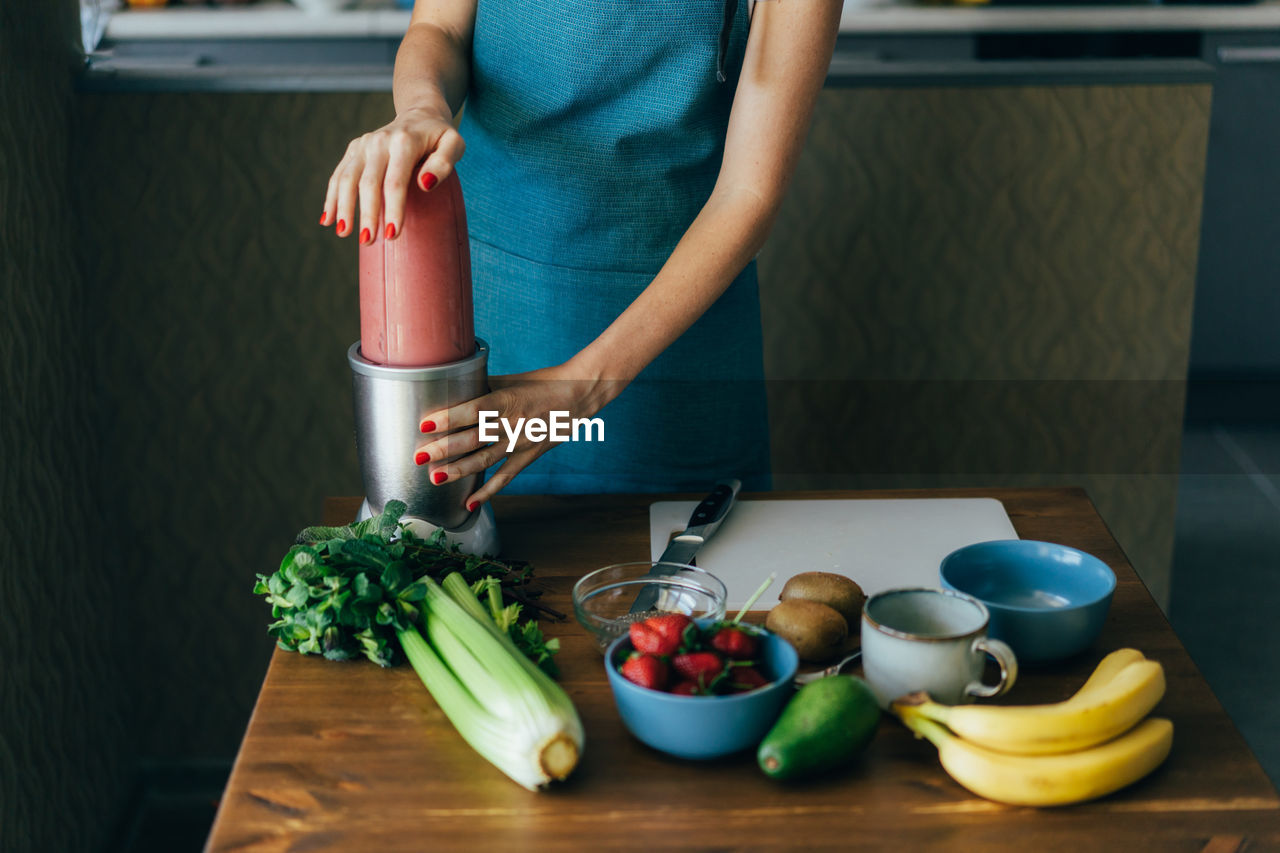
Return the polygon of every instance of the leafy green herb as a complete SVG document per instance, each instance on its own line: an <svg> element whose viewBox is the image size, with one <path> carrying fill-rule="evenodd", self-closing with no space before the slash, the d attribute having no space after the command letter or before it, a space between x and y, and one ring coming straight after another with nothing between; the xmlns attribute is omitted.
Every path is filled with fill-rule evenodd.
<svg viewBox="0 0 1280 853"><path fill-rule="evenodd" d="M501 594L501 585L498 579L487 576L471 586L472 592L483 602L487 602L491 617L500 630L506 633L522 653L553 678L560 674L552 656L559 651L559 638L547 640L534 619L528 619L521 625L518 620L523 608L519 602L504 606Z"/></svg>
<svg viewBox="0 0 1280 853"><path fill-rule="evenodd" d="M456 571L469 583L486 583L497 597L498 611L506 622L499 625L535 663L547 670L559 641L545 641L533 620L518 628L514 625L521 605L501 606L503 590L529 601L514 590L532 576L527 562L505 563L492 558L465 554L446 546L442 530L424 540L399 522L407 506L401 501L389 501L381 515L343 527L309 527L301 532L273 575L259 575L253 592L265 596L272 607L273 620L268 629L281 648L343 661L362 654L381 666L389 666L398 654L397 634L418 624L427 587L424 578L440 579Z"/></svg>

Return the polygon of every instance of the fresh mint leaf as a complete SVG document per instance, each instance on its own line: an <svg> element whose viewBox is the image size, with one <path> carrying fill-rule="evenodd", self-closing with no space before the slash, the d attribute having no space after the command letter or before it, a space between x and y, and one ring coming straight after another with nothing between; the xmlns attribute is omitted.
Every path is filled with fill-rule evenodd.
<svg viewBox="0 0 1280 853"><path fill-rule="evenodd" d="M559 669L552 657L559 649L559 641L557 637L547 641L535 620L528 620L521 627L512 626L510 635L517 648L552 678L558 677Z"/></svg>
<svg viewBox="0 0 1280 853"><path fill-rule="evenodd" d="M385 667L400 653L396 631L419 624L421 616L418 604L426 596L425 576L440 580L455 571L474 584L492 575L494 586L490 608L498 624L514 638L532 628L522 647L531 658L548 664L556 643L544 641L534 622L516 627L520 604L504 605L503 590L520 588L532 575L528 564L467 555L447 543L441 530L424 539L400 523L406 509L402 501L388 502L384 513L361 522L339 527L308 527L301 532L273 575L258 575L253 588L272 608L268 632L282 649L307 653L318 653L334 659L362 655Z"/></svg>
<svg viewBox="0 0 1280 853"><path fill-rule="evenodd" d="M302 579L310 580L321 576L321 569L314 551L308 547L301 547L294 550L292 564L294 575Z"/></svg>
<svg viewBox="0 0 1280 853"><path fill-rule="evenodd" d="M390 594L397 595L410 580L409 567L402 561L393 561L383 570L380 580L382 585Z"/></svg>
<svg viewBox="0 0 1280 853"><path fill-rule="evenodd" d="M391 561L384 548L366 539L344 541L340 550L343 556L355 562L371 567L381 569L385 568Z"/></svg>
<svg viewBox="0 0 1280 853"><path fill-rule="evenodd" d="M308 545L321 543L334 539L354 538L355 534L351 527L332 527L314 526L306 528L298 534L296 541L298 545Z"/></svg>
<svg viewBox="0 0 1280 853"><path fill-rule="evenodd" d="M358 631L368 629L371 624L371 617L369 613L360 610L353 606L345 606L339 609L338 621L343 625L349 627Z"/></svg>
<svg viewBox="0 0 1280 853"><path fill-rule="evenodd" d="M383 595L383 588L377 584L366 580L363 592L357 590L356 597L358 602L377 602L381 600ZM368 577L363 575L360 577Z"/></svg>
<svg viewBox="0 0 1280 853"><path fill-rule="evenodd" d="M324 631L321 643L325 657L332 660L347 660L353 656L353 644L349 638L345 636L341 630L335 626L331 626Z"/></svg>
<svg viewBox="0 0 1280 853"><path fill-rule="evenodd" d="M407 602L415 602L423 600L427 593L427 584L421 581L415 581L402 589L398 595L399 600Z"/></svg>
<svg viewBox="0 0 1280 853"><path fill-rule="evenodd" d="M385 542L390 542L392 538L399 528L399 521L407 509L406 503L398 500L391 500L386 503L382 515L375 517L377 523L375 528L380 538Z"/></svg>
<svg viewBox="0 0 1280 853"><path fill-rule="evenodd" d="M296 608L300 608L306 605L309 598L310 590L304 583L298 583L290 587L285 597L289 605Z"/></svg>
<svg viewBox="0 0 1280 853"><path fill-rule="evenodd" d="M396 615L394 607L388 602L384 602L378 606L376 613L375 620L379 625L392 626L396 624Z"/></svg>

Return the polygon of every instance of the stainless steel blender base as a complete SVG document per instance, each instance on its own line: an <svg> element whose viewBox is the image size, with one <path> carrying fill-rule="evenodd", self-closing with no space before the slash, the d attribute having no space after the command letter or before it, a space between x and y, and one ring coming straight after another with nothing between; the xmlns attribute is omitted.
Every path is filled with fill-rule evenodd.
<svg viewBox="0 0 1280 853"><path fill-rule="evenodd" d="M418 537L427 538L439 530L444 530L446 543L450 545L456 545L462 552L475 555L498 556L501 546L491 505L486 503L476 511L470 514L466 521L456 529L443 528L424 519L405 514L401 519ZM367 498L361 504L356 521L363 521L373 515Z"/></svg>
<svg viewBox="0 0 1280 853"><path fill-rule="evenodd" d="M486 367L488 350L483 340L477 339L477 351L465 360L426 367L400 367L376 364L362 357L358 341L347 350L353 378L355 433L357 450L366 499L373 511L380 511L391 499L403 501L408 507L406 515L426 520L433 527L459 532L469 528L472 514L466 509L465 500L480 488L484 473L475 473L434 486L428 479L429 468L415 462L415 451L426 440L418 426L424 415L482 396L488 389Z"/></svg>

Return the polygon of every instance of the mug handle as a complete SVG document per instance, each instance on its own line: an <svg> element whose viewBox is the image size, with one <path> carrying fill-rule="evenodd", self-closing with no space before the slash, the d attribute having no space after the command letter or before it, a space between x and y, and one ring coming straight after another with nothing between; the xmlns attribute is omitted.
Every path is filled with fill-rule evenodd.
<svg viewBox="0 0 1280 853"><path fill-rule="evenodd" d="M970 647L971 652L990 654L1000 666L1000 681L994 685L988 685L979 680L969 683L965 688L965 693L973 697L987 698L1001 695L1012 687L1016 681L1018 673L1018 667L1015 655L1010 647L1000 640L981 636L974 639Z"/></svg>

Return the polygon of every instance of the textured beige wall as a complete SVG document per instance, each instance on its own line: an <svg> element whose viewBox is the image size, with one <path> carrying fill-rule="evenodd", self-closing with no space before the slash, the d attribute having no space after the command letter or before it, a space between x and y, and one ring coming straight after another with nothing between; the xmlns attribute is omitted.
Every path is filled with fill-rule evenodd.
<svg viewBox="0 0 1280 853"><path fill-rule="evenodd" d="M820 100L809 140L783 211L760 261L771 409L776 483L779 487L900 486L1070 483L1084 485L1159 601L1167 601L1176 481L1210 98L1208 86L1072 86L825 90Z"/></svg>
<svg viewBox="0 0 1280 853"><path fill-rule="evenodd" d="M75 266L76 240L70 204L69 145L73 116L71 85L75 6L70 2L0 5L0 449L0 730L0 849L8 853L85 853L102 850L115 829L133 774L121 661L132 651L123 640L119 609L130 591L114 573L115 555L132 547L102 523L97 486L103 444L95 430L96 407L88 342L94 323L85 306L85 283Z"/></svg>

